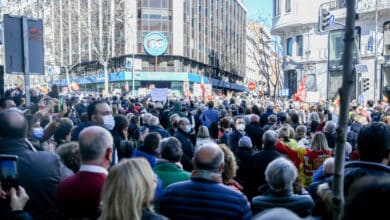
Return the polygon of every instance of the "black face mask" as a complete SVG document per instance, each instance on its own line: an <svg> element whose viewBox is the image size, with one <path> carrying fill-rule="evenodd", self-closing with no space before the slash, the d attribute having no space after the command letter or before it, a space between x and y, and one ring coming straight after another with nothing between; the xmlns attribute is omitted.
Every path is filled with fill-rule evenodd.
<svg viewBox="0 0 390 220"><path fill-rule="evenodd" d="M178 125L177 122L174 122L172 125L173 128L177 128Z"/></svg>

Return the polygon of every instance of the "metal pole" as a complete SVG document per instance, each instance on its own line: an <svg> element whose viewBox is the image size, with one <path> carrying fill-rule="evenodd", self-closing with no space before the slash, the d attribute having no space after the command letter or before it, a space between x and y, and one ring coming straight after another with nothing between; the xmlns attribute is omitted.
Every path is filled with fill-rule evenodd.
<svg viewBox="0 0 390 220"><path fill-rule="evenodd" d="M374 98L373 96L374 102L376 101L377 83L377 70L378 62L377 64L378 52L377 48L378 44L377 42L378 24L378 0L376 0L375 7L375 52L374 69Z"/></svg>
<svg viewBox="0 0 390 220"><path fill-rule="evenodd" d="M155 58L155 72L157 72L158 59L156 55Z"/></svg>
<svg viewBox="0 0 390 220"><path fill-rule="evenodd" d="M135 86L134 71L134 60L135 54L134 56L135 52L135 44L133 41L133 47L132 62L132 96L135 97Z"/></svg>
<svg viewBox="0 0 390 220"><path fill-rule="evenodd" d="M29 57L29 51L28 32L28 22L26 17L24 15L22 18L23 39L23 43L24 61L24 82L25 86L26 104L25 102L26 107L29 107L30 105L30 83Z"/></svg>

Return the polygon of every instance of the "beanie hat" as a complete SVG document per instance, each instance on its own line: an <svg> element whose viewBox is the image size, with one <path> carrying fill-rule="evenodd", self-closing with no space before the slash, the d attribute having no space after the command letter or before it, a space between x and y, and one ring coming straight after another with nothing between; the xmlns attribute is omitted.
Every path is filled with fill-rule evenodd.
<svg viewBox="0 0 390 220"><path fill-rule="evenodd" d="M247 136L244 136L240 138L238 144L239 147L252 147L252 143L251 139Z"/></svg>

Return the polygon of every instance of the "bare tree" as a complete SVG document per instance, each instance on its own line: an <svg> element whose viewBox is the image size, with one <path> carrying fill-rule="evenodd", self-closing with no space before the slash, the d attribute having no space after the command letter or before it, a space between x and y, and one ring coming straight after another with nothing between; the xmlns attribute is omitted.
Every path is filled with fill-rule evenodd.
<svg viewBox="0 0 390 220"><path fill-rule="evenodd" d="M271 91L271 87L276 88L278 76L276 74L274 81L273 79L272 72L276 73L279 71L275 71L270 72L271 67L270 62L270 55L266 52L269 51L268 45L269 39L262 31L260 23L254 23L254 25L250 25L248 26L250 33L247 34L247 39L251 44L253 46L248 47L248 52L252 57L256 64L259 68L259 75L263 77L267 84L267 92L269 95ZM274 89L274 94L276 94L275 91Z"/></svg>

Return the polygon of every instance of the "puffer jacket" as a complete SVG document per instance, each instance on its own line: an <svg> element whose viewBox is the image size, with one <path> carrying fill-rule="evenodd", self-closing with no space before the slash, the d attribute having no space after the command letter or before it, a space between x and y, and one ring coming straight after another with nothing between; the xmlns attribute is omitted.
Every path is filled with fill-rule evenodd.
<svg viewBox="0 0 390 220"><path fill-rule="evenodd" d="M251 219L252 215L247 198L240 192L234 190L220 183L198 178L191 178L191 180L172 184L165 190L160 203L160 213L172 220L181 219L218 219L225 220L238 219L242 220Z"/></svg>

